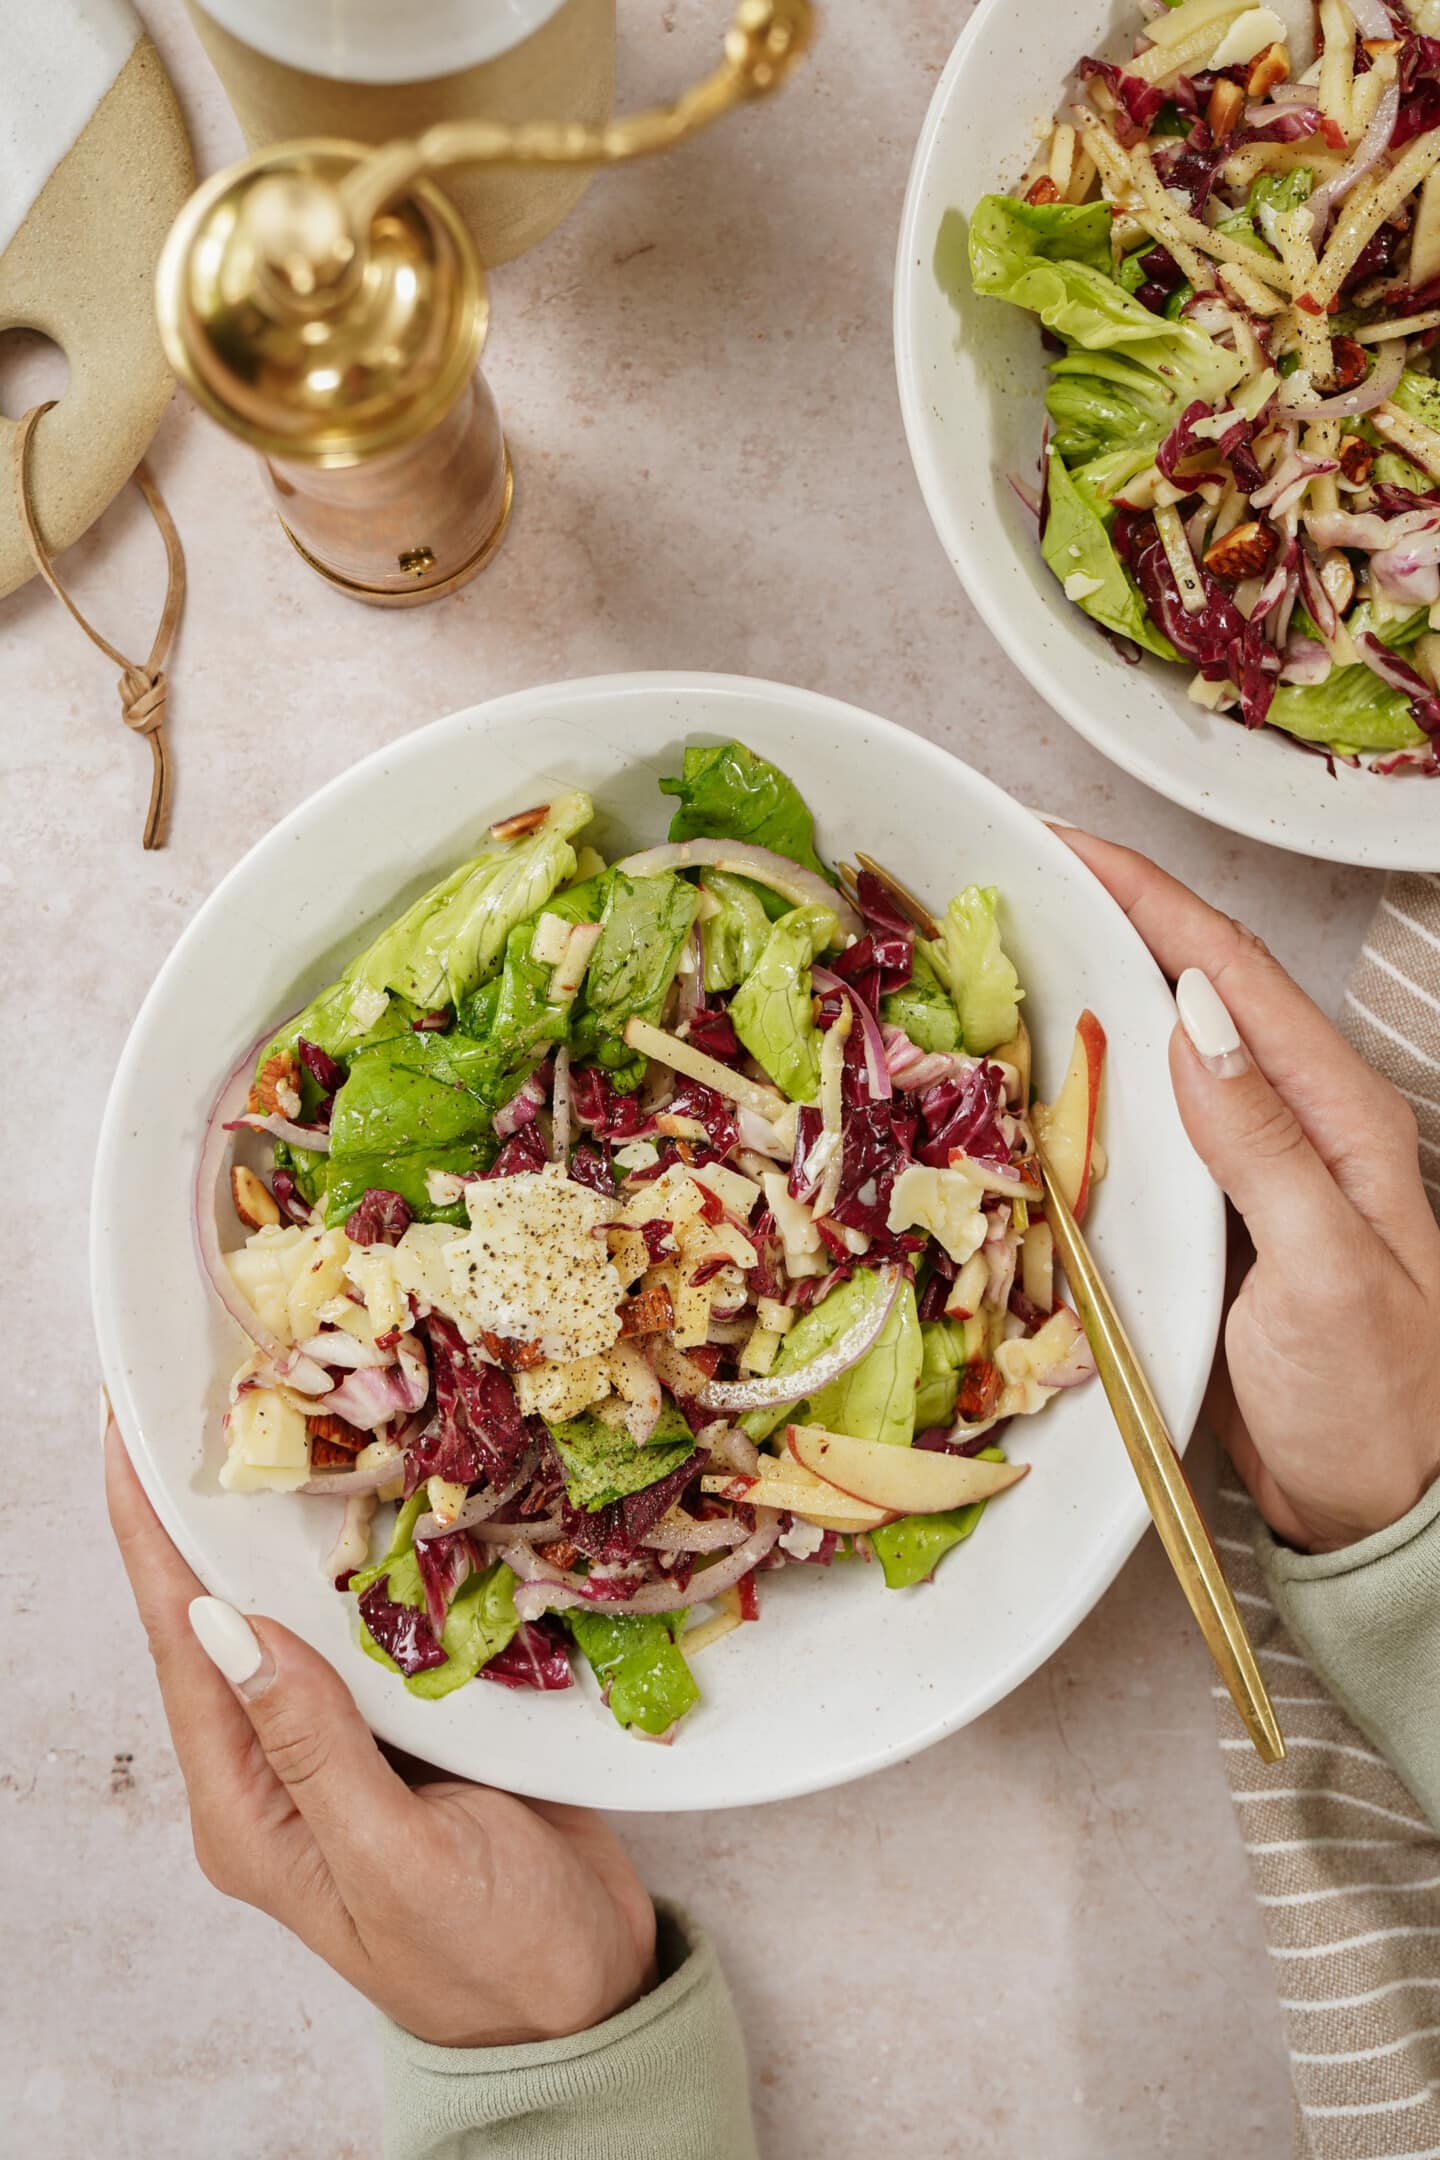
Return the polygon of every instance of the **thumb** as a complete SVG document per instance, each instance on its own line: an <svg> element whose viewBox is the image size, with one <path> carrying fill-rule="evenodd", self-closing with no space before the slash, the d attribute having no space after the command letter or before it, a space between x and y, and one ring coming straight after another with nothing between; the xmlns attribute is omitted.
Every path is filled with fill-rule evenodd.
<svg viewBox="0 0 1440 2160"><path fill-rule="evenodd" d="M1244 1219L1258 1254L1270 1258L1314 1256L1317 1239L1332 1237L1351 1210L1294 1113L1253 1060L1217 990L1202 971L1188 967L1176 983L1176 1001L1181 1024L1171 1039L1170 1067L1178 1108L1192 1145Z"/></svg>
<svg viewBox="0 0 1440 2160"><path fill-rule="evenodd" d="M205 1595L189 1604L189 1621L200 1646L239 1696L268 1764L290 1795L338 1875L346 1852L386 1834L413 1804L409 1790L385 1760L342 1679L324 1658L284 1627L266 1618L251 1622L232 1605Z"/></svg>

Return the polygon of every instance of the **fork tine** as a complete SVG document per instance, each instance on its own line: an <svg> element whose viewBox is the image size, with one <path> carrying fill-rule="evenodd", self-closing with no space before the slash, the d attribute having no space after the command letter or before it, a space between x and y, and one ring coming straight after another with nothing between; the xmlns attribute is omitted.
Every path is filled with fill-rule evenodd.
<svg viewBox="0 0 1440 2160"><path fill-rule="evenodd" d="M901 913L905 915L923 936L934 940L939 934L939 927L927 908L891 873L870 856L857 849L857 862L880 882Z"/></svg>

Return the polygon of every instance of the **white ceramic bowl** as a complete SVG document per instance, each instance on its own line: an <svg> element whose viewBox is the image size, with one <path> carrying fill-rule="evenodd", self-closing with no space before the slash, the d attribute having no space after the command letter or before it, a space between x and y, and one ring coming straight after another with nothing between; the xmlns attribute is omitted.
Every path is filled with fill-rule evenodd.
<svg viewBox="0 0 1440 2160"><path fill-rule="evenodd" d="M1182 1136L1165 1067L1174 1010L1162 980L1122 913L1055 836L983 778L930 744L856 709L795 689L722 676L661 674L596 679L517 694L437 722L369 758L296 810L232 871L190 924L145 1001L120 1062L101 1131L91 1220L94 1304L105 1379L143 1481L171 1533L212 1592L285 1621L336 1662L377 1734L450 1770L538 1796L631 1809L714 1807L773 1799L840 1782L914 1753L1002 1699L1065 1639L1117 1573L1145 1524L1144 1508L1098 1386L1065 1396L1016 1436L1035 1470L924 1589L889 1593L875 1570L794 1568L762 1584L763 1618L703 1655L697 1667L705 1698L670 1749L641 1744L616 1728L589 1685L546 1698L478 1685L426 1704L357 1650L351 1605L320 1577L338 1502L220 1493L220 1412L243 1342L203 1282L192 1241L190 1181L206 1108L239 1050L328 979L366 933L469 851L492 818L571 782L593 791L607 852L663 837L671 808L655 789L688 740L742 739L789 770L808 798L832 858L864 846L938 902L967 879L1001 884L1043 1083L1057 1083L1078 1011L1088 1002L1110 1031L1108 1129L1112 1168L1091 1214L1095 1247L1178 1437L1196 1416L1216 1338L1223 1271L1221 1200Z"/></svg>
<svg viewBox="0 0 1440 2160"><path fill-rule="evenodd" d="M1012 187L1027 167L1038 129L1052 115L1065 78L1083 53L1109 51L1120 32L1133 40L1141 19L1133 0L983 0L953 50L933 97L912 165L897 252L894 329L900 397L911 454L933 523L977 612L1039 694L1104 755L1161 793L1218 825L1295 851L1373 867L1440 868L1440 784L1414 775L1385 777L1341 767L1332 778L1323 761L1268 730L1252 735L1235 721L1207 713L1186 698L1187 669L1153 659L1129 667L1063 593L1040 555L1033 519L1006 482L1009 473L1037 479L1046 375L1036 319L1022 309L972 293L965 258L965 220L983 194Z"/></svg>

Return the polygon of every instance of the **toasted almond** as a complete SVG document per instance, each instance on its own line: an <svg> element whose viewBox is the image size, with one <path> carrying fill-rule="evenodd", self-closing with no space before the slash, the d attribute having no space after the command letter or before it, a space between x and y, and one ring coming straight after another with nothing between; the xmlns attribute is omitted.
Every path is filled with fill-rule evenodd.
<svg viewBox="0 0 1440 2160"><path fill-rule="evenodd" d="M277 1115L292 1120L298 1118L301 1108L301 1070L298 1059L293 1053L281 1051L274 1054L262 1065L250 1090L248 1101L250 1110L259 1115Z"/></svg>
<svg viewBox="0 0 1440 2160"><path fill-rule="evenodd" d="M1331 387L1340 392L1350 390L1364 380L1369 368L1369 357L1364 348L1351 337L1342 334L1332 338L1333 383Z"/></svg>
<svg viewBox="0 0 1440 2160"><path fill-rule="evenodd" d="M311 1468L344 1468L352 1466L356 1458L368 1442L369 1436L334 1413L320 1413L306 1416L306 1429L310 1444Z"/></svg>
<svg viewBox="0 0 1440 2160"><path fill-rule="evenodd" d="M1246 94L1251 100L1265 98L1275 86L1288 78L1290 71L1288 50L1284 43L1276 42L1265 47L1252 62L1245 86Z"/></svg>
<svg viewBox="0 0 1440 2160"><path fill-rule="evenodd" d="M669 1289L662 1283L640 1292L620 1308L620 1332L622 1338L671 1332L674 1328L675 1314Z"/></svg>
<svg viewBox="0 0 1440 2160"><path fill-rule="evenodd" d="M1336 609L1338 615L1343 616L1350 605L1355 593L1355 579L1352 565L1343 551L1337 548L1329 550L1320 558L1319 571L1321 583Z"/></svg>
<svg viewBox="0 0 1440 2160"><path fill-rule="evenodd" d="M539 1341L526 1342L498 1335L487 1330L481 1330L481 1341L499 1366L510 1372L531 1371L546 1361Z"/></svg>
<svg viewBox="0 0 1440 2160"><path fill-rule="evenodd" d="M1265 526L1253 520L1237 526L1211 544L1203 557L1205 568L1215 576L1231 583L1260 575L1268 565L1274 546L1274 534Z"/></svg>
<svg viewBox="0 0 1440 2160"><path fill-rule="evenodd" d="M993 1363L984 1358L966 1365L962 1374L956 1400L956 1415L968 1423L978 1423L992 1415L1004 1387L1003 1376Z"/></svg>
<svg viewBox="0 0 1440 2160"><path fill-rule="evenodd" d="M1363 486L1369 481L1378 453L1373 446L1358 436L1347 438L1341 447L1339 457L1341 469L1347 479L1356 486ZM1353 589L1353 574L1350 583ZM1350 569L1347 561L1345 567Z"/></svg>
<svg viewBox="0 0 1440 2160"><path fill-rule="evenodd" d="M269 1190L255 1172L242 1165L234 1165L230 1172L231 1194L236 1213L247 1228L254 1229L278 1225L281 1221L280 1209Z"/></svg>
<svg viewBox="0 0 1440 2160"><path fill-rule="evenodd" d="M1206 122L1215 141L1221 141L1234 132L1243 114L1246 100L1245 91L1240 85L1226 78L1218 78L1215 83L1207 105Z"/></svg>
<svg viewBox="0 0 1440 2160"><path fill-rule="evenodd" d="M1025 202L1032 205L1049 205L1061 201L1061 192L1055 181L1046 173L1037 178L1028 189L1024 198Z"/></svg>
<svg viewBox="0 0 1440 2160"><path fill-rule="evenodd" d="M543 803L493 824L490 829L492 840L503 841L533 832L543 825L550 809L549 803Z"/></svg>

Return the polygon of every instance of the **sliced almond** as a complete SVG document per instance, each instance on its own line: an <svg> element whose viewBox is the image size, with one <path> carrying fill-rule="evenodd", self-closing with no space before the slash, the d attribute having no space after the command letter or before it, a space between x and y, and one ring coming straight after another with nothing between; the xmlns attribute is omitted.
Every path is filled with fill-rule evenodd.
<svg viewBox="0 0 1440 2160"><path fill-rule="evenodd" d="M491 838L497 841L504 841L525 835L538 829L544 824L551 807L549 803L544 803L513 815L491 826Z"/></svg>
<svg viewBox="0 0 1440 2160"><path fill-rule="evenodd" d="M232 1200L237 1214L247 1228L256 1229L280 1225L281 1211L272 1194L255 1172L242 1165L234 1165L230 1174Z"/></svg>
<svg viewBox="0 0 1440 2160"><path fill-rule="evenodd" d="M1205 568L1215 577L1234 582L1263 574L1273 552L1275 536L1268 527L1252 520L1236 526L1209 546L1203 557Z"/></svg>
<svg viewBox="0 0 1440 2160"><path fill-rule="evenodd" d="M1206 122L1215 141L1221 141L1235 131L1244 112L1246 97L1244 89L1238 84L1226 78L1220 78L1215 82L1207 105Z"/></svg>
<svg viewBox="0 0 1440 2160"><path fill-rule="evenodd" d="M1246 95L1252 100L1266 98L1275 86L1288 78L1290 71L1289 51L1283 42L1267 45L1252 62L1245 84Z"/></svg>

